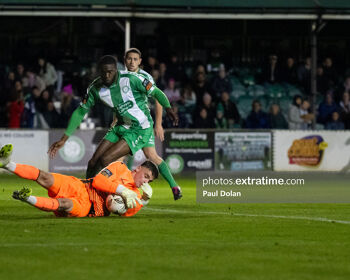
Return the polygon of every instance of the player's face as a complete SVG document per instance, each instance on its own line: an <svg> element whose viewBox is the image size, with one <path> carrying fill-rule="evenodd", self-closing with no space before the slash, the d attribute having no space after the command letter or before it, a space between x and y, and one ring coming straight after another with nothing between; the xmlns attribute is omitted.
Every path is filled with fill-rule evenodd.
<svg viewBox="0 0 350 280"><path fill-rule="evenodd" d="M134 177L134 179L136 186L137 187L139 188L142 184L152 182L153 178L154 180L151 170L142 166L139 166L136 170Z"/></svg>
<svg viewBox="0 0 350 280"><path fill-rule="evenodd" d="M104 84L104 85L109 86L112 84L116 77L116 65L112 64L105 64L104 66L103 64L100 70L101 72L101 77Z"/></svg>
<svg viewBox="0 0 350 280"><path fill-rule="evenodd" d="M129 52L125 58L125 65L128 71L133 72L139 71L138 70L142 60L139 55L139 54L131 52L130 53Z"/></svg>

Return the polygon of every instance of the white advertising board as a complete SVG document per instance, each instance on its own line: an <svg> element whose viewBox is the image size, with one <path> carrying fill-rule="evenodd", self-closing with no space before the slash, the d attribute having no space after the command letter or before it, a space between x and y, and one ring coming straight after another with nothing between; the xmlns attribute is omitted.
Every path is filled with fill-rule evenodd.
<svg viewBox="0 0 350 280"><path fill-rule="evenodd" d="M344 131L294 131L276 130L272 132L274 137L273 146L273 154L274 170L279 171L350 171L350 132Z"/></svg>
<svg viewBox="0 0 350 280"><path fill-rule="evenodd" d="M19 163L25 164L32 165L44 171L48 171L48 163L49 159L47 154L48 146L48 131L28 130L0 130L0 145L2 146L9 143L13 144L14 148L12 158L14 162Z"/></svg>

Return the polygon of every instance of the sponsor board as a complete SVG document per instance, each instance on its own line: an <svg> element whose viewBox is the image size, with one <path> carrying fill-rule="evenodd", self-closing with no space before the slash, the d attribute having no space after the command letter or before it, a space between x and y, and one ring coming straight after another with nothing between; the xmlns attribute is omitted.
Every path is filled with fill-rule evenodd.
<svg viewBox="0 0 350 280"><path fill-rule="evenodd" d="M13 144L14 148L12 156L12 160L15 162L25 164L32 165L44 171L48 171L48 167L49 159L47 153L49 147L48 144L48 131L28 130L0 130L0 145L2 146L9 143Z"/></svg>
<svg viewBox="0 0 350 280"><path fill-rule="evenodd" d="M87 165L100 141L106 133L106 130L89 130L83 131L77 130L67 141L64 146L60 149L55 158L50 160L49 165L49 170L52 172L62 173L64 174L77 173L86 172ZM49 132L49 139L50 145L59 139L60 139L64 132L63 130L54 130Z"/></svg>
<svg viewBox="0 0 350 280"><path fill-rule="evenodd" d="M213 153L214 153L214 132L198 131L189 131L177 130L175 131L166 131L165 136L163 155L170 169L173 174L181 173L183 171L212 170L214 167Z"/></svg>
<svg viewBox="0 0 350 280"><path fill-rule="evenodd" d="M274 147L273 152L274 170L279 171L341 171L346 172L350 171L350 132L342 131L274 131Z"/></svg>
<svg viewBox="0 0 350 280"><path fill-rule="evenodd" d="M267 170L272 168L271 160L271 132L215 132L215 170L230 171L259 170Z"/></svg>

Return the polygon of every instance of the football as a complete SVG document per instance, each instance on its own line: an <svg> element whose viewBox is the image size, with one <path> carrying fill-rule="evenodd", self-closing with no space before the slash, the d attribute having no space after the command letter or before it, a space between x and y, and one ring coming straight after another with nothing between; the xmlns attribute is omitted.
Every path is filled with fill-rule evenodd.
<svg viewBox="0 0 350 280"><path fill-rule="evenodd" d="M107 208L110 212L115 214L120 215L124 214L127 210L126 206L123 199L120 195L114 194L109 194L107 197L106 202L106 206Z"/></svg>

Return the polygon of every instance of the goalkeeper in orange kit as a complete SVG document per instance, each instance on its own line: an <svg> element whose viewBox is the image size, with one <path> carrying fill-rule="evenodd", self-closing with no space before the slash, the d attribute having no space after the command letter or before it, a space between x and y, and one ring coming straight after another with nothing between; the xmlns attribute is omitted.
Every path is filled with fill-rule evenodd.
<svg viewBox="0 0 350 280"><path fill-rule="evenodd" d="M121 196L125 203L127 210L122 216L130 216L135 215L150 198L151 192L144 186L158 177L158 169L152 162L147 161L132 171L127 168L124 163L117 161L110 164L94 177L86 180L81 180L75 177L54 173L45 172L33 166L15 163L10 160L13 148L11 143L2 147L0 151L0 168L4 168L22 178L35 181L47 190L49 198L43 197L39 197L31 195L31 189L26 187L13 193L13 198L23 201L41 210L54 212L56 216L74 217L97 216L108 216L110 213L106 206L106 199L109 194L117 194ZM143 195L140 194L139 188L143 189Z"/></svg>

